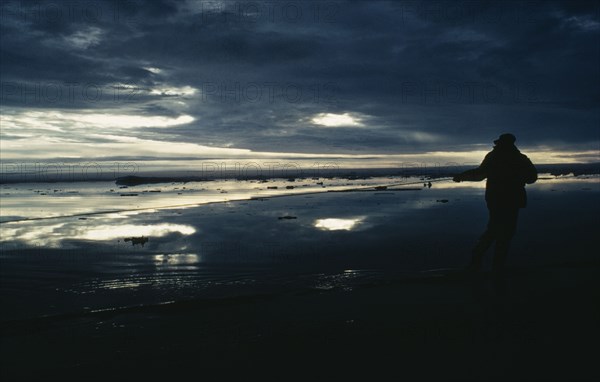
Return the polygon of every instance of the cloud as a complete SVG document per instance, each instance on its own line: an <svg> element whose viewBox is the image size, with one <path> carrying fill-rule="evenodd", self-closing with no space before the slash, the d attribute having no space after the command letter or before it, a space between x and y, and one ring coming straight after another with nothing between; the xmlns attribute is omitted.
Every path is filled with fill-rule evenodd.
<svg viewBox="0 0 600 382"><path fill-rule="evenodd" d="M193 95L197 93L197 89L193 88L189 86L185 86L183 87L160 87L152 89L150 92L151 95L156 95L177 96L189 96Z"/></svg>
<svg viewBox="0 0 600 382"><path fill-rule="evenodd" d="M99 142L103 135L136 137L173 147L179 143L244 150L248 152L353 155L419 155L430 152L462 152L477 149L504 131L512 131L524 148L549 147L557 151L594 150L598 148L600 81L597 50L598 8L590 2L556 1L539 3L483 2L327 2L318 7L313 3L156 1L148 3L126 2L55 3L51 9L18 1L3 1L0 52L2 77L0 93L3 121L2 137L42 135L43 140ZM42 155L23 145L18 156ZM117 156L106 147L105 156ZM167 155L157 147L155 155Z"/></svg>
<svg viewBox="0 0 600 382"><path fill-rule="evenodd" d="M89 27L84 30L78 31L68 36L63 39L72 47L76 49L87 49L100 43L102 35L102 30L96 27Z"/></svg>
<svg viewBox="0 0 600 382"><path fill-rule="evenodd" d="M314 124L323 126L328 127L351 126L363 126L359 118L351 116L349 113L338 114L330 113L321 113L310 119Z"/></svg>
<svg viewBox="0 0 600 382"><path fill-rule="evenodd" d="M4 128L8 131L23 131L28 128L30 129L56 131L71 130L76 129L85 133L98 130L115 129L125 129L149 127L156 128L165 128L184 124L188 124L194 121L194 117L187 115L182 115L172 118L161 116L147 116L139 115L117 114L118 110L107 110L103 113L92 112L85 110L77 112L48 110L46 111L26 111L10 115L6 115L0 116Z"/></svg>

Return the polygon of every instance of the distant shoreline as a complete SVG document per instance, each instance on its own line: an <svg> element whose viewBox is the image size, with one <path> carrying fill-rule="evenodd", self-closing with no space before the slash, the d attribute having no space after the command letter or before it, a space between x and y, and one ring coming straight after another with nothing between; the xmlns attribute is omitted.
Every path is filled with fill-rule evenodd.
<svg viewBox="0 0 600 382"><path fill-rule="evenodd" d="M418 166L412 167L407 165L403 167L371 168L323 168L316 170L312 168L296 168L285 173L277 172L257 171L253 168L221 171L175 170L135 171L128 173L95 173L91 171L83 173L58 171L54 168L48 168L44 171L33 172L17 171L0 173L0 184L31 183L84 182L107 181L113 181L118 185L135 185L159 183L175 183L198 182L218 180L256 180L283 179L296 180L305 179L338 178L352 180L366 179L383 176L418 177L433 179L451 176L473 166L432 166L428 167ZM575 176L600 174L600 162L593 163L555 164L544 164L536 165L539 173L546 173L556 176L571 174Z"/></svg>

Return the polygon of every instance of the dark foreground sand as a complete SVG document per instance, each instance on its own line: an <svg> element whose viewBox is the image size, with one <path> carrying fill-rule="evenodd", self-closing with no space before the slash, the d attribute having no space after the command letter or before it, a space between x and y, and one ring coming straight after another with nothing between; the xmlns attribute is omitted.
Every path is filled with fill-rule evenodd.
<svg viewBox="0 0 600 382"><path fill-rule="evenodd" d="M596 363L599 340L600 264L579 264L539 269L511 269L501 281L486 274L475 276L433 274L422 278L374 286L365 285L349 291L311 292L280 295L267 295L215 300L198 300L112 312L68 316L52 319L40 319L3 325L2 380L50 379L71 380L298 380L382 380L592 380L600 376Z"/></svg>

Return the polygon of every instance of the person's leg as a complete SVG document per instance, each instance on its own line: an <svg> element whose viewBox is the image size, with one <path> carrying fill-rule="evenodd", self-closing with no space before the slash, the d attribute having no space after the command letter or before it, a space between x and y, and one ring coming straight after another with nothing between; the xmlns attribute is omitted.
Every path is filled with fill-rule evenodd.
<svg viewBox="0 0 600 382"><path fill-rule="evenodd" d="M472 251L472 257L471 262L469 265L469 269L474 270L479 270L482 265L483 257L485 253L490 247L496 238L497 225L497 211L494 209L489 209L489 218L486 230L480 237L478 241Z"/></svg>
<svg viewBox="0 0 600 382"><path fill-rule="evenodd" d="M505 265L511 240L515 233L517 223L519 208L504 208L498 215L498 225L496 242L495 247L495 252L493 260L493 271L498 272L502 271Z"/></svg>

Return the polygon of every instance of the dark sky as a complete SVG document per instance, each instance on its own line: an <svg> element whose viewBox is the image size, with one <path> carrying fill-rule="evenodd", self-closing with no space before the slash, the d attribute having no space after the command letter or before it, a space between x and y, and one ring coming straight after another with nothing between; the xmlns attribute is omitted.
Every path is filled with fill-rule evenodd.
<svg viewBox="0 0 600 382"><path fill-rule="evenodd" d="M600 121L600 1L504 1L500 2L396 1L301 2L171 1L144 1L2 1L1 23L1 66L2 158L117 157L193 157L261 155L265 153L431 155L489 149L492 141L499 133L513 132L520 147L535 154L539 160L598 160Z"/></svg>

